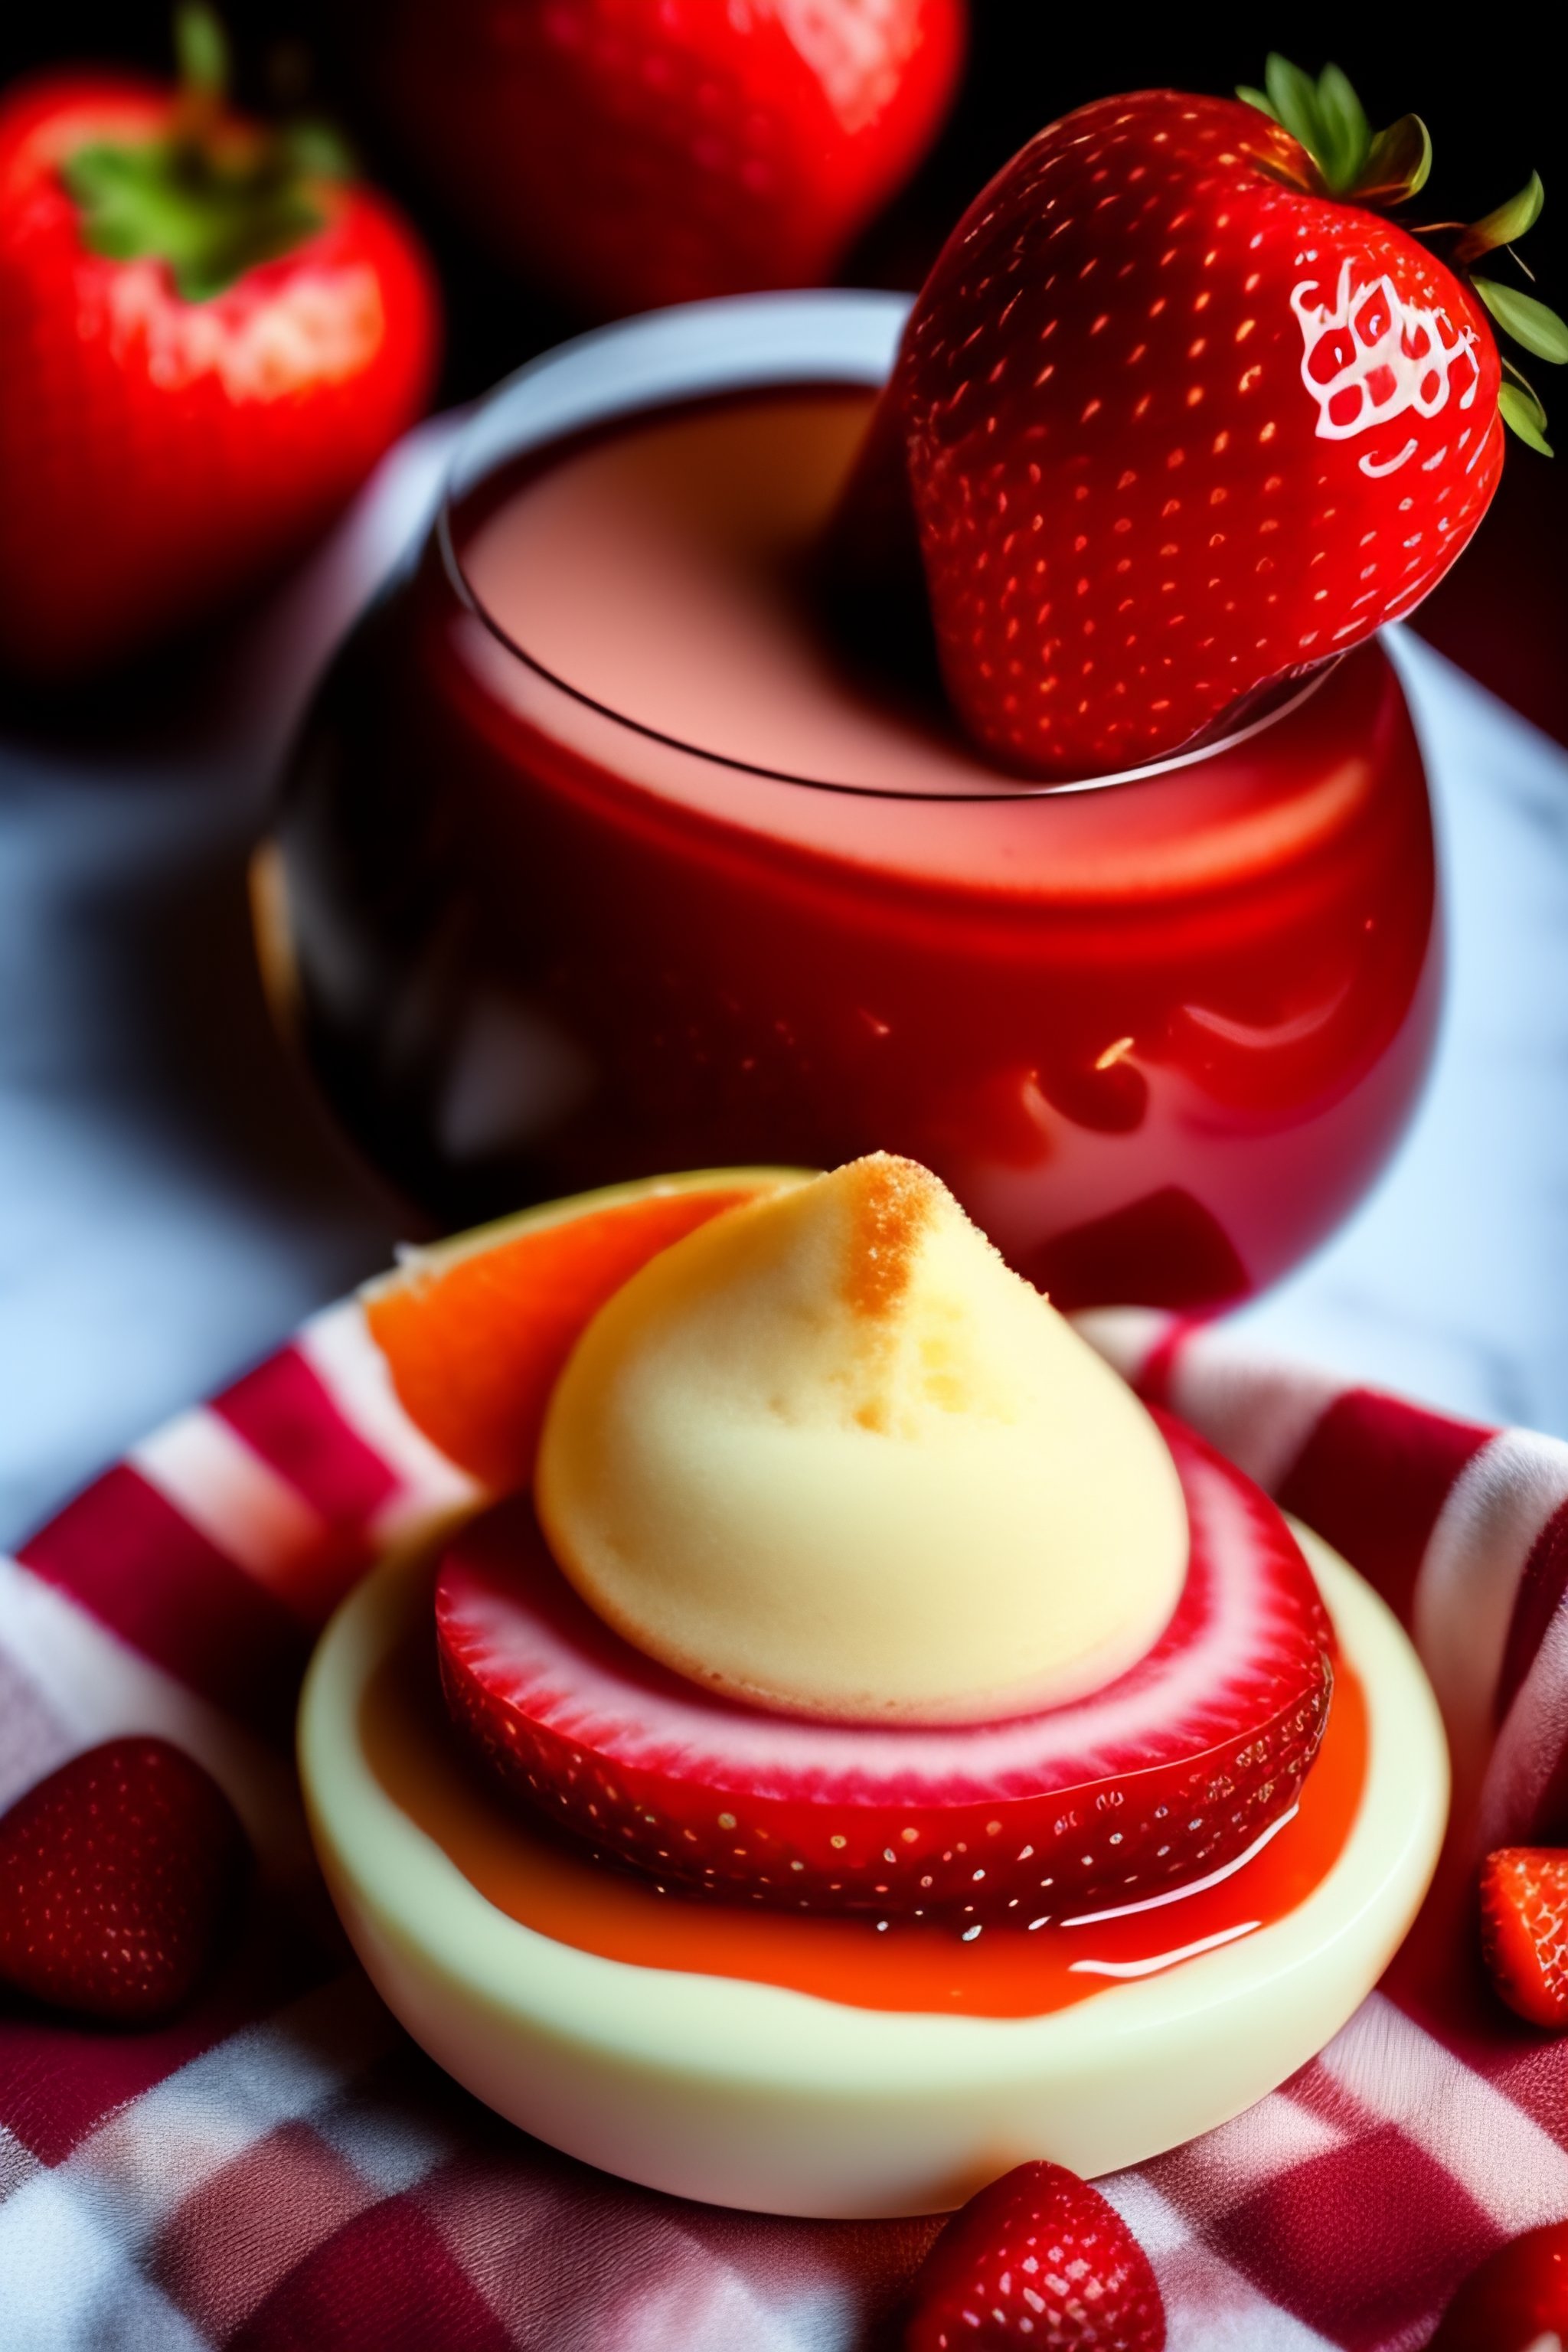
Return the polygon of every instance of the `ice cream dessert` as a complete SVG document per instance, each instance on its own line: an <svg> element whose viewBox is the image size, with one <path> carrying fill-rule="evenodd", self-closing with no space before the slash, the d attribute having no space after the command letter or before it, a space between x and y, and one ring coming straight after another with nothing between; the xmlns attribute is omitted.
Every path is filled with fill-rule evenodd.
<svg viewBox="0 0 1568 2352"><path fill-rule="evenodd" d="M985 1721L1060 1703L1109 1683L1151 1648L1173 1614L1188 1566L1188 1530L1178 1475L1156 1428L1129 1390L1001 1258L934 1178L915 1164L879 1155L711 1223L644 1267L594 1318L558 1382L542 1435L534 1490L552 1554L584 1600L638 1649L731 1697L788 1713L860 1722Z"/></svg>
<svg viewBox="0 0 1568 2352"><path fill-rule="evenodd" d="M1025 2154L1102 2171L1190 2136L1257 2097L1321 2044L1378 1975L1426 1887L1446 1809L1443 1741L1421 1673L1381 1603L1205 1444L1140 1404L1042 1297L1006 1268L927 1171L879 1154L816 1180L748 1171L557 1204L405 1273L370 1297L366 1318L405 1405L475 1477L479 1512L434 1548L373 1576L328 1630L302 1706L301 1760L320 1852L345 1923L383 1995L437 2058L507 2115L590 2160L688 2194L789 2211L874 2212L939 2207Z"/></svg>

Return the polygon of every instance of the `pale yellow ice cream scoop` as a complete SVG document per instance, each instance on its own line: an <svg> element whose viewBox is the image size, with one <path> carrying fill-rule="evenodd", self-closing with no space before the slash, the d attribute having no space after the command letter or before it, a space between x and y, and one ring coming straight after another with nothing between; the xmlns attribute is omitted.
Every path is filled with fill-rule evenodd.
<svg viewBox="0 0 1568 2352"><path fill-rule="evenodd" d="M917 1164L880 1153L724 1213L658 1255L611 1297L584 1330L555 1388L542 1437L535 1486L540 1520L560 1566L595 1610L640 1648L687 1675L762 1706L855 1720L973 1721L1062 1702L1106 1683L1150 1649L1173 1613L1187 1568L1188 1529L1179 1479L1156 1425L1129 1389L1029 1285L1011 1271L937 1179Z"/></svg>

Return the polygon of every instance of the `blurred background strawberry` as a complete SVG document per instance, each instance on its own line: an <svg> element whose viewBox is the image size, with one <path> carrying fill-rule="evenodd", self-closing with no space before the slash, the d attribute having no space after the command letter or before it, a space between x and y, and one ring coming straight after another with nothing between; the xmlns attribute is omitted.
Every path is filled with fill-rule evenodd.
<svg viewBox="0 0 1568 2352"><path fill-rule="evenodd" d="M343 0L343 27L382 115L437 195L488 250L577 309L607 316L754 289L816 284L832 277L853 236L903 182L929 145L955 92L963 47L964 0Z"/></svg>
<svg viewBox="0 0 1568 2352"><path fill-rule="evenodd" d="M182 79L176 88L108 70L61 71L13 88L0 107L0 662L34 679L65 680L142 649L265 575L314 538L423 407L434 374L437 307L434 281L415 235L387 204L354 182L321 133L261 128L227 109L224 37L209 14L191 8L181 16Z"/></svg>

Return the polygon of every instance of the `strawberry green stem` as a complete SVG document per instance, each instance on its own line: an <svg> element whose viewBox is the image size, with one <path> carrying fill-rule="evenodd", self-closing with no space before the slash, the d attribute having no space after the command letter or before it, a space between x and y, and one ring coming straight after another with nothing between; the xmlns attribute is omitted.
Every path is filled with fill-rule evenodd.
<svg viewBox="0 0 1568 2352"><path fill-rule="evenodd" d="M324 225L319 183L332 173L334 157L324 141L305 128L258 131L237 125L226 112L229 50L221 26L210 10L193 0L176 14L174 36L181 81L167 129L149 138L89 141L65 158L61 177L79 211L81 237L89 250L114 260L155 259L166 265L180 297L193 304L214 299L256 267L292 251Z"/></svg>
<svg viewBox="0 0 1568 2352"><path fill-rule="evenodd" d="M187 0L174 11L174 44L178 73L183 125L194 133L205 131L221 115L227 95L229 77L229 48L220 20L199 0Z"/></svg>

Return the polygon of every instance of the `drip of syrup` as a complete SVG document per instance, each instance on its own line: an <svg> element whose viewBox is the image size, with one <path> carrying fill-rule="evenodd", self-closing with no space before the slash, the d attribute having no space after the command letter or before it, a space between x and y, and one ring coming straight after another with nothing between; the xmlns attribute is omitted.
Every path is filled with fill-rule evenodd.
<svg viewBox="0 0 1568 2352"><path fill-rule="evenodd" d="M1015 2017L1047 2014L1238 1939L1287 1915L1310 1895L1339 1858L1359 1811L1368 1755L1365 1700L1354 1674L1341 1658L1326 1733L1296 1808L1236 1864L1189 1889L1115 1910L959 1931L949 1925L860 1914L795 1914L682 1896L594 1860L532 1827L457 1750L439 1696L426 1607L417 1580L408 1618L364 1689L359 1728L363 1751L384 1793L495 1907L531 1929L563 1944L635 1965L760 1981L863 2009Z"/></svg>

